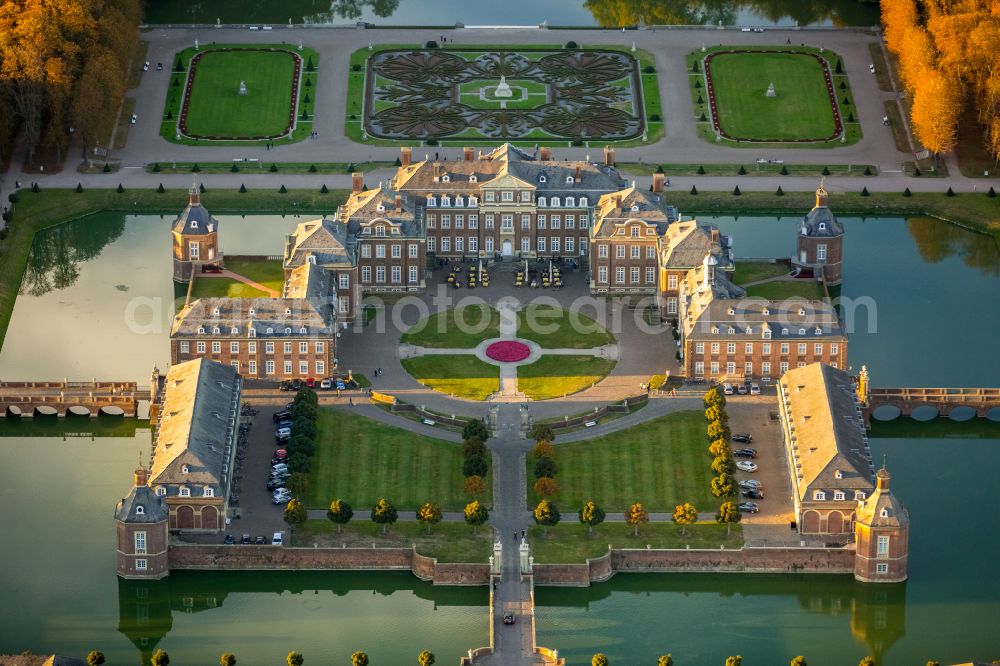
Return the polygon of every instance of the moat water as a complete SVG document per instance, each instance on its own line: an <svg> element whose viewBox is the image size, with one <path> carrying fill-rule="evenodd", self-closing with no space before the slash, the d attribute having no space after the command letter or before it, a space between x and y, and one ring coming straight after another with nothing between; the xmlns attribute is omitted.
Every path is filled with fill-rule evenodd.
<svg viewBox="0 0 1000 666"><path fill-rule="evenodd" d="M0 562L0 652L43 651L77 654L102 648L112 663L135 664L160 646L179 664L214 663L222 651L245 655L240 663L281 663L289 649L302 651L310 663L345 663L353 650L366 649L375 664L411 664L421 649L431 649L445 665L488 639L487 590L431 587L407 575L299 573L249 574L183 573L158 583L120 583L114 575L112 508L121 495L140 452L149 451L149 430L131 421L109 428L87 420L49 424L0 424L0 442L8 463L0 467L0 519L5 537ZM879 666L906 666L935 658L943 663L997 658L996 618L1000 616L1000 581L992 572L999 539L991 511L995 494L987 471L1000 467L1000 435L986 429L986 438L875 438L874 455L889 454L894 488L905 498L912 518L910 582L896 586L863 586L846 577L718 575L621 575L586 590L538 589L538 639L582 666L600 649L616 664L652 663L658 653L670 651L680 664L721 663L728 654L742 654L748 664L779 664L802 652L816 666L851 664L867 653L879 655ZM0 360L3 378L93 377L144 378L153 362L166 365L166 337L173 305L169 250L163 243L169 219L105 214L38 234L24 293L19 296ZM994 354L1000 296L1000 259L992 240L937 222L888 218L847 218L844 296L870 296L877 304L878 332L851 334L850 361L871 367L875 385L996 385ZM702 218L735 235L737 256L790 255L794 242L795 218ZM272 253L296 218L224 216L222 245L229 254ZM136 335L124 316L134 298L161 301L164 328Z"/></svg>
<svg viewBox="0 0 1000 666"><path fill-rule="evenodd" d="M648 25L829 26L873 26L879 22L878 2L857 0L820 0L806 3L799 0L660 0L656 2L638 2L634 0L553 0L541 3L530 0L509 0L504 3L470 2L458 0L264 0L248 4L237 0L202 0L195 2L180 0L148 0L145 4L145 21L152 24L177 23L249 23L342 25L362 21L389 26L454 26L457 21L469 25L512 25L537 26L544 21L553 26L598 26L611 28L636 25L641 17Z"/></svg>

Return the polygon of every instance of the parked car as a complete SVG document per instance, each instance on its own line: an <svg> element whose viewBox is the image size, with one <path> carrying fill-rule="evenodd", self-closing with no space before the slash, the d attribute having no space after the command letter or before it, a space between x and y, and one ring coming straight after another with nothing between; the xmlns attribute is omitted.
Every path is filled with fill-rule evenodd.
<svg viewBox="0 0 1000 666"><path fill-rule="evenodd" d="M288 456L287 450L283 448L278 448L280 449L276 449L273 455L276 457L285 458L289 457Z"/></svg>
<svg viewBox="0 0 1000 666"><path fill-rule="evenodd" d="M224 544L229 545L235 544L235 540L234 536L230 534L226 534L223 541Z"/></svg>
<svg viewBox="0 0 1000 666"><path fill-rule="evenodd" d="M295 405L295 401L289 401L285 406L285 411L291 411Z"/></svg>
<svg viewBox="0 0 1000 666"><path fill-rule="evenodd" d="M747 447L738 449L733 452L734 457L741 458L757 458L757 449Z"/></svg>
<svg viewBox="0 0 1000 666"><path fill-rule="evenodd" d="M272 500L273 505L279 505L286 504L291 500L291 495L275 495Z"/></svg>
<svg viewBox="0 0 1000 666"><path fill-rule="evenodd" d="M759 506L754 502L743 502L738 505L739 511L749 513L755 513L759 512Z"/></svg>
<svg viewBox="0 0 1000 666"><path fill-rule="evenodd" d="M244 545L251 544L251 536L248 534L243 534L240 543Z"/></svg>
<svg viewBox="0 0 1000 666"><path fill-rule="evenodd" d="M335 380L335 388L342 391L347 389L345 382L341 379L339 378Z"/></svg>
<svg viewBox="0 0 1000 666"><path fill-rule="evenodd" d="M746 472L757 472L758 467L755 463L745 460L741 460L736 462L737 469Z"/></svg>
<svg viewBox="0 0 1000 666"><path fill-rule="evenodd" d="M748 392L748 387L744 384L739 384L736 388L738 394L741 395L746 395Z"/></svg>
<svg viewBox="0 0 1000 666"><path fill-rule="evenodd" d="M288 420L283 420L275 423L276 430L287 429L291 430L292 426L292 421Z"/></svg>
<svg viewBox="0 0 1000 666"><path fill-rule="evenodd" d="M759 384L755 383L751 383L749 391L751 395L760 395L761 390Z"/></svg>
<svg viewBox="0 0 1000 666"><path fill-rule="evenodd" d="M323 390L331 390L334 384L332 380L328 378L325 378L320 381L319 387Z"/></svg>
<svg viewBox="0 0 1000 666"><path fill-rule="evenodd" d="M256 545L266 545L266 539L263 535L259 535L255 538L254 543Z"/></svg>
<svg viewBox="0 0 1000 666"><path fill-rule="evenodd" d="M273 492L279 490L277 489L285 488L286 480L276 480L272 479L267 482L267 490Z"/></svg>
<svg viewBox="0 0 1000 666"><path fill-rule="evenodd" d="M289 420L293 417L291 411L286 409L281 411L275 412L272 416L273 422L277 423L283 421Z"/></svg>
<svg viewBox="0 0 1000 666"><path fill-rule="evenodd" d="M211 264L207 264L202 266L201 271L205 274L220 274L224 271L221 266Z"/></svg>
<svg viewBox="0 0 1000 666"><path fill-rule="evenodd" d="M135 125L138 117L137 114L133 113L131 117L131 121L130 121L132 125Z"/></svg>
<svg viewBox="0 0 1000 666"><path fill-rule="evenodd" d="M303 385L301 379L293 379L291 382L291 390L296 391L300 391Z"/></svg>
<svg viewBox="0 0 1000 666"><path fill-rule="evenodd" d="M305 386L309 388L314 388L316 383L314 378L312 377L308 377L305 381Z"/></svg>
<svg viewBox="0 0 1000 666"><path fill-rule="evenodd" d="M746 480L741 480L737 483L741 489L754 490L763 490L763 486L761 482L755 479L744 479Z"/></svg>
<svg viewBox="0 0 1000 666"><path fill-rule="evenodd" d="M747 433L737 433L733 434L731 438L733 442L748 444L752 443L753 439L751 435Z"/></svg>
<svg viewBox="0 0 1000 666"><path fill-rule="evenodd" d="M734 392L734 388L732 384L727 382L728 383L723 383L722 387L724 395L732 395Z"/></svg>
<svg viewBox="0 0 1000 666"><path fill-rule="evenodd" d="M291 427L281 427L276 430L275 435L278 440L288 440L291 436Z"/></svg>
<svg viewBox="0 0 1000 666"><path fill-rule="evenodd" d="M271 542L271 545L279 545L277 546L283 545L283 532L274 532Z"/></svg>
<svg viewBox="0 0 1000 666"><path fill-rule="evenodd" d="M516 622L513 613L508 612L503 614L503 624L508 625L512 625Z"/></svg>
<svg viewBox="0 0 1000 666"><path fill-rule="evenodd" d="M271 462L272 467L275 465L282 463L287 463L287 456L285 457L279 457L276 456L272 457Z"/></svg>
<svg viewBox="0 0 1000 666"><path fill-rule="evenodd" d="M742 492L743 497L750 499L757 500L763 499L764 495L762 491L753 489L749 489Z"/></svg>
<svg viewBox="0 0 1000 666"><path fill-rule="evenodd" d="M292 391L292 382L288 380L282 380L279 385L279 390L284 391Z"/></svg>

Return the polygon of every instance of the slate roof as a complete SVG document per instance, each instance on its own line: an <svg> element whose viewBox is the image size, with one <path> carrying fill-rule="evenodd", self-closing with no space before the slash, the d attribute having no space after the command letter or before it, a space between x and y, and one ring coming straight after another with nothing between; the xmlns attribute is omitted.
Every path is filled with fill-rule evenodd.
<svg viewBox="0 0 1000 666"><path fill-rule="evenodd" d="M661 195L639 190L634 184L630 187L605 194L600 197L596 206L594 215L593 236L608 238L613 237L617 225L633 219L638 219L656 227L657 236L661 236L666 233L669 225L678 220L679 216L676 208L666 204Z"/></svg>
<svg viewBox="0 0 1000 666"><path fill-rule="evenodd" d="M773 341L787 340L800 341L816 340L825 341L841 339L845 337L836 312L833 307L822 301L812 301L795 304L784 302L772 302L762 298L716 297L697 310L697 322L690 328L689 336L699 339L708 339L723 336L728 340L763 340L764 329L769 330ZM733 334L727 333L730 326L736 330ZM717 284L724 277L719 274L716 279ZM718 333L712 334L712 327L719 329Z"/></svg>
<svg viewBox="0 0 1000 666"><path fill-rule="evenodd" d="M393 234L392 238L400 236L414 238L422 237L421 216L415 206L408 201L412 198L398 192L401 199L400 210L396 210L396 192L379 188L352 194L347 201L338 211L338 220L345 223L348 236L361 236L364 227L377 220L384 220L398 227L400 234Z"/></svg>
<svg viewBox="0 0 1000 666"><path fill-rule="evenodd" d="M909 518L907 510L889 488L890 474L884 467L876 472L877 484L873 493L866 498L856 513L857 519L867 525L878 527L906 527L909 523Z"/></svg>
<svg viewBox="0 0 1000 666"><path fill-rule="evenodd" d="M167 374L156 429L149 485L185 485L214 486L218 497L223 494L223 467L229 462L225 448L232 440L232 430L235 426L240 405L241 381L234 368L203 358L197 358L171 367Z"/></svg>
<svg viewBox="0 0 1000 666"><path fill-rule="evenodd" d="M115 518L123 522L134 524L155 523L167 520L169 510L162 498L156 495L152 488L145 486L133 486L128 495L119 502L115 510ZM137 513L136 506L143 506L143 514Z"/></svg>
<svg viewBox="0 0 1000 666"><path fill-rule="evenodd" d="M206 235L213 232L217 232L219 228L217 221L200 202L200 193L193 186L189 194L189 202L172 224L172 231L186 235Z"/></svg>
<svg viewBox="0 0 1000 666"><path fill-rule="evenodd" d="M298 337L309 338L333 335L336 319L335 309L328 291L317 299L303 298L202 298L191 303L175 317L170 338L207 339L246 339L250 337L249 328L253 328L255 338ZM321 282L312 286L304 285L307 291L311 288L322 290ZM285 328L291 328L287 334Z"/></svg>
<svg viewBox="0 0 1000 666"><path fill-rule="evenodd" d="M827 192L822 187L817 190L816 205L804 216L800 230L800 234L812 237L832 237L842 235L844 231L843 226L837 219L827 205Z"/></svg>
<svg viewBox="0 0 1000 666"><path fill-rule="evenodd" d="M332 290L331 273L314 263L306 262L291 270L283 285L283 297L287 299L308 299L314 303L319 303L325 300L330 301Z"/></svg>
<svg viewBox="0 0 1000 666"><path fill-rule="evenodd" d="M318 264L329 267L338 266L353 266L356 262L353 245L348 240L347 224L323 218L297 224L296 230L287 236L284 254L284 268L291 268L305 263L310 255L315 256Z"/></svg>
<svg viewBox="0 0 1000 666"><path fill-rule="evenodd" d="M795 480L800 498L811 499L813 490L861 490L870 493L873 487L870 449L856 398L854 383L845 371L818 362L799 368L791 369L782 376L779 383L779 398L786 427L793 428L792 434L795 439L791 444L793 451L797 451L798 476Z"/></svg>
<svg viewBox="0 0 1000 666"><path fill-rule="evenodd" d="M700 265L707 254L713 254L725 268L732 268L732 261L729 253L724 246L726 238L720 235L720 242L713 241L712 236L715 228L705 225L701 225L694 219L671 224L667 229L662 242L665 258L664 265L669 268L682 269L690 269Z"/></svg>

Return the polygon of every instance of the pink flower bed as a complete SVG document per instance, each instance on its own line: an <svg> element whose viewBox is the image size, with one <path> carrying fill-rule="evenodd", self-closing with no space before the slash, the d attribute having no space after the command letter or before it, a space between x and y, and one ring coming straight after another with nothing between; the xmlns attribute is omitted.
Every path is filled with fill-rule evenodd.
<svg viewBox="0 0 1000 666"><path fill-rule="evenodd" d="M517 362L526 359L530 354L530 348L523 343L514 341L501 341L489 345L486 350L486 355L491 359L502 362Z"/></svg>

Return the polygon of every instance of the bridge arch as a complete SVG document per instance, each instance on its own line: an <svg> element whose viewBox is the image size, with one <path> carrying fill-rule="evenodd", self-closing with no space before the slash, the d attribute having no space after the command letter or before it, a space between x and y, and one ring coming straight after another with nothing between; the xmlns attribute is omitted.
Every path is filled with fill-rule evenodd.
<svg viewBox="0 0 1000 666"><path fill-rule="evenodd" d="M972 407L964 405L953 407L947 414L947 418L957 422L962 422L971 420L977 417L976 410Z"/></svg>
<svg viewBox="0 0 1000 666"><path fill-rule="evenodd" d="M37 417L54 417L58 416L58 410L53 407L45 405L39 405L34 408L34 415Z"/></svg>
<svg viewBox="0 0 1000 666"><path fill-rule="evenodd" d="M119 407L111 405L105 405L99 409L98 413L100 416L113 417L124 417L125 413L123 409Z"/></svg>
<svg viewBox="0 0 1000 666"><path fill-rule="evenodd" d="M67 416L85 417L89 417L92 415L91 410L84 406L80 405L74 405L67 408Z"/></svg>
<svg viewBox="0 0 1000 666"><path fill-rule="evenodd" d="M1000 422L1000 406L993 408L986 412L986 418L991 421Z"/></svg>
<svg viewBox="0 0 1000 666"><path fill-rule="evenodd" d="M11 405L6 408L6 417L20 418L22 416L22 412L21 408L15 405Z"/></svg>
<svg viewBox="0 0 1000 666"><path fill-rule="evenodd" d="M913 420L924 422L933 420L942 414L941 413L936 405L920 405L913 408L909 415Z"/></svg>
<svg viewBox="0 0 1000 666"><path fill-rule="evenodd" d="M878 421L891 421L900 417L903 411L898 407L894 405L889 405L887 404L876 407L871 414L872 418Z"/></svg>

